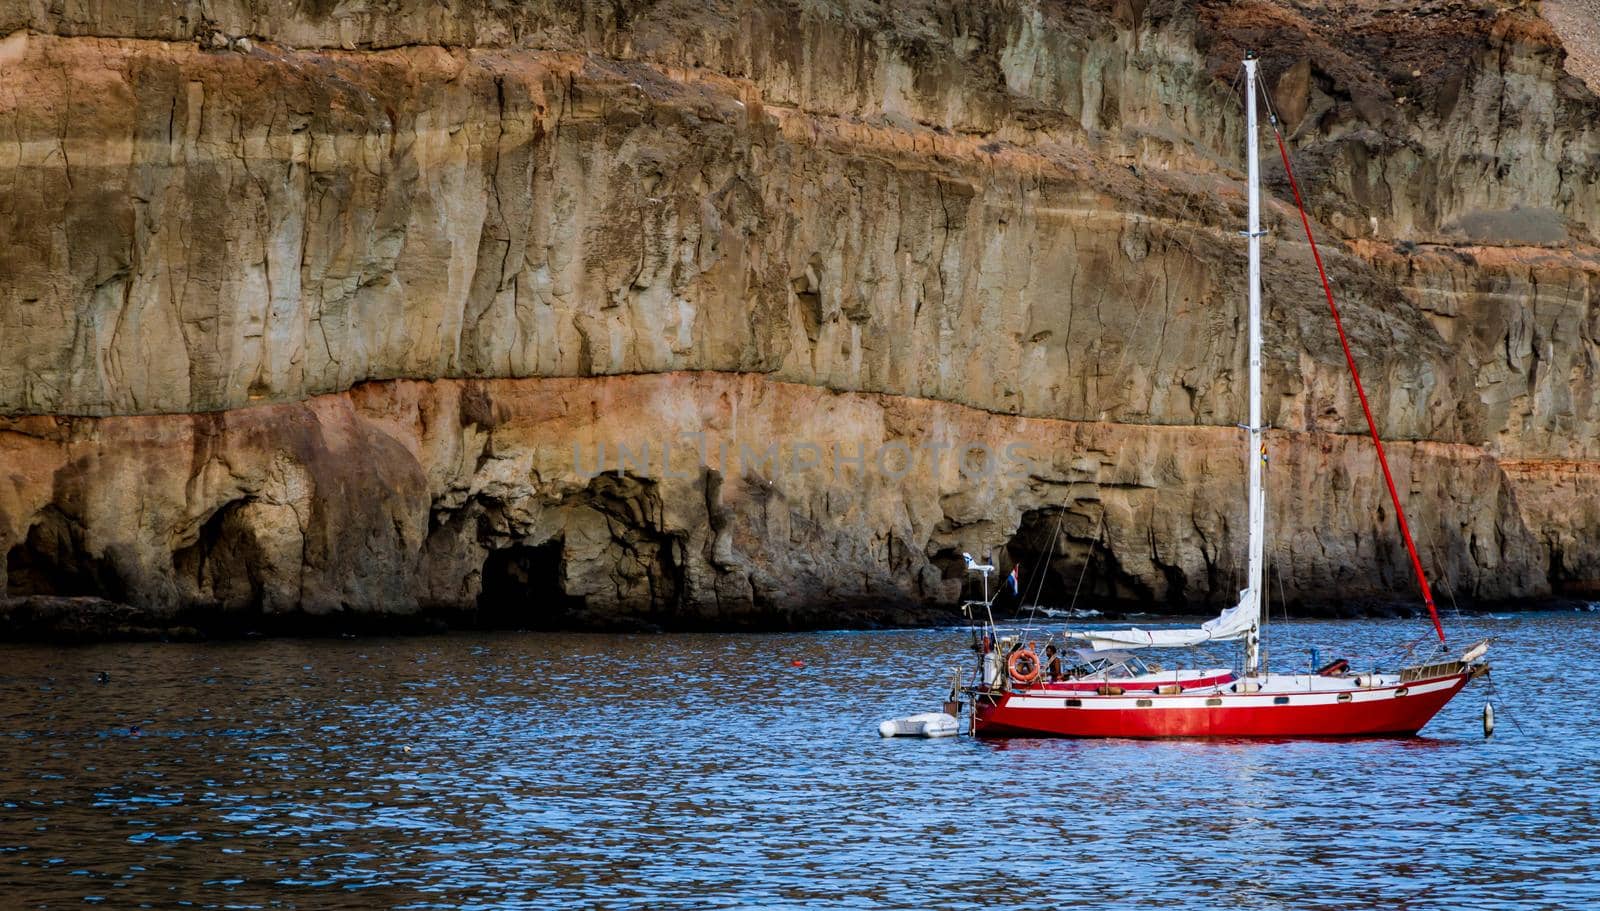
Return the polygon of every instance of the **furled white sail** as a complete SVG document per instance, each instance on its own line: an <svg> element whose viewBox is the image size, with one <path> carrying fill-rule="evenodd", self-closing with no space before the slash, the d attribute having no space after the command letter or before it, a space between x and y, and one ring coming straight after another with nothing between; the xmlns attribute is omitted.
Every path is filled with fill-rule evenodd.
<svg viewBox="0 0 1600 911"><path fill-rule="evenodd" d="M1223 612L1219 617L1196 628L1161 630L1142 630L1137 628L1122 630L1094 630L1070 633L1069 638L1089 643L1095 651L1123 648L1184 647L1219 641L1229 641L1243 638L1254 630L1259 614L1259 608L1254 593L1248 589L1241 592L1239 603Z"/></svg>

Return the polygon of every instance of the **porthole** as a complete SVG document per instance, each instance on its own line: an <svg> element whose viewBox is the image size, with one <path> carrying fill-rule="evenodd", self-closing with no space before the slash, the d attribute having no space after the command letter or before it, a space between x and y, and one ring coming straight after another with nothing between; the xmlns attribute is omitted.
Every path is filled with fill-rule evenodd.
<svg viewBox="0 0 1600 911"><path fill-rule="evenodd" d="M1276 705L1284 705L1288 704L1290 700L1288 696L1275 696L1273 702Z"/></svg>
<svg viewBox="0 0 1600 911"><path fill-rule="evenodd" d="M1071 708L1077 708L1082 706L1081 699L1073 698L1065 699L1065 706Z"/></svg>
<svg viewBox="0 0 1600 911"><path fill-rule="evenodd" d="M1136 707L1151 707L1153 704L1153 700L1149 699L1140 699L1136 700Z"/></svg>
<svg viewBox="0 0 1600 911"><path fill-rule="evenodd" d="M1409 691L1407 687L1401 687L1396 690L1394 695L1397 697L1402 697L1407 695Z"/></svg>
<svg viewBox="0 0 1600 911"><path fill-rule="evenodd" d="M1206 706L1220 706L1223 704L1223 700L1219 697L1211 697L1206 700Z"/></svg>
<svg viewBox="0 0 1600 911"><path fill-rule="evenodd" d="M1352 701L1352 694L1347 692L1338 693L1337 700L1339 702L1348 702Z"/></svg>

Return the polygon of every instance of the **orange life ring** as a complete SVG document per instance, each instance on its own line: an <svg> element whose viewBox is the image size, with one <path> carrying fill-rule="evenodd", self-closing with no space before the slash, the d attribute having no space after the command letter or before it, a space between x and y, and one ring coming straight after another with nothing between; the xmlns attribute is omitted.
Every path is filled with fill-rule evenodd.
<svg viewBox="0 0 1600 911"><path fill-rule="evenodd" d="M1036 653L1030 648L1025 647L1012 653L1008 660L1008 669L1011 680L1018 685L1030 685L1040 680L1041 670L1040 663Z"/></svg>

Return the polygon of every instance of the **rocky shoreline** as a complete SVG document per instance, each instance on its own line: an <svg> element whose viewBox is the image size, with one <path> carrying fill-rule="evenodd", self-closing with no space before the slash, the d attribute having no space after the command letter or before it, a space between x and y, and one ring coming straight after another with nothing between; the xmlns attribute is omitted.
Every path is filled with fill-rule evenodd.
<svg viewBox="0 0 1600 911"><path fill-rule="evenodd" d="M34 642L66 645L126 641L196 642L288 638L340 638L436 635L461 631L633 633L753 633L940 628L966 625L957 605L825 606L776 618L764 615L738 625L688 623L665 626L644 622L616 622L599 626L531 626L491 611L423 610L410 613L288 613L228 612L198 608L163 614L96 598L27 597L0 600L0 642ZM1363 599L1310 606L1292 613L1291 620L1423 619L1427 612L1417 604ZM1600 610L1600 602L1557 598L1453 605L1449 614L1523 613L1544 611L1589 612ZM1162 624L1211 618L1188 614L1165 614L1100 605L1097 615L1083 614L1073 621L1036 615L1036 622L1090 624L1117 623ZM997 618L1001 623L1028 618L1028 612Z"/></svg>

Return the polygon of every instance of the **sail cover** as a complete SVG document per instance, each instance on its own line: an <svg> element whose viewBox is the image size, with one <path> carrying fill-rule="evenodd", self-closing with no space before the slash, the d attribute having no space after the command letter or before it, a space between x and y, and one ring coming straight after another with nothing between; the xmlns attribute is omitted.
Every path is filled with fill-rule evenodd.
<svg viewBox="0 0 1600 911"><path fill-rule="evenodd" d="M1142 630L1137 628L1122 630L1093 630L1070 633L1069 638L1089 643L1095 651L1156 647L1187 647L1209 642L1228 641L1243 638L1256 624L1259 614L1256 596L1248 589L1241 592L1239 603L1223 612L1219 617L1203 624L1199 628L1180 629Z"/></svg>

